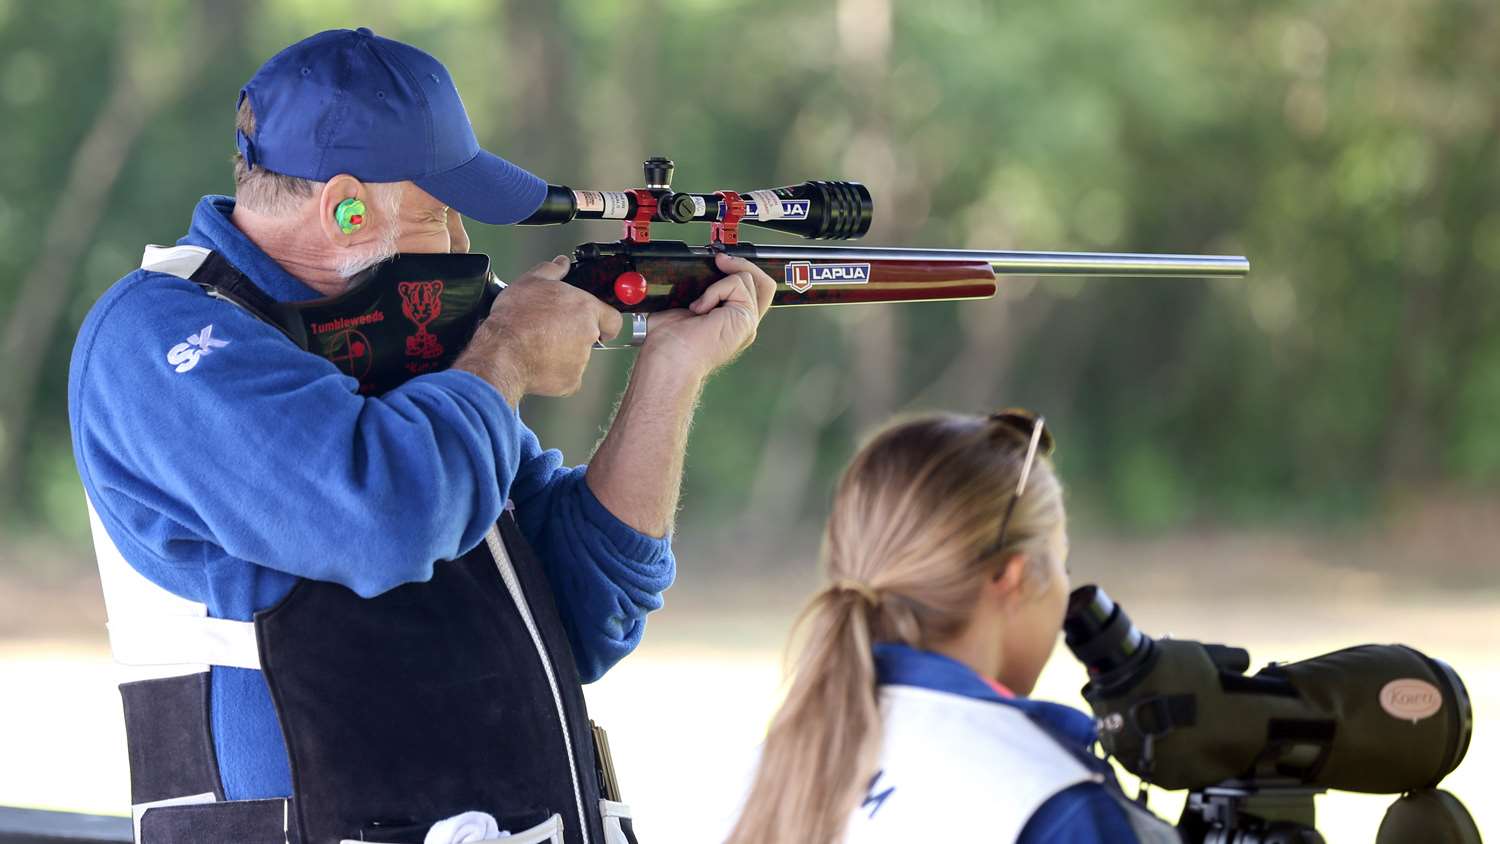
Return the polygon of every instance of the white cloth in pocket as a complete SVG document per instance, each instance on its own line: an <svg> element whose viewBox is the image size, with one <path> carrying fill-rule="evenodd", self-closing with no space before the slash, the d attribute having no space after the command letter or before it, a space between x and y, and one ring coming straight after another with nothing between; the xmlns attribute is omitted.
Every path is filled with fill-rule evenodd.
<svg viewBox="0 0 1500 844"><path fill-rule="evenodd" d="M545 821L527 830L516 832L500 831L494 818L486 813L478 812L467 812L433 825L425 839L425 844L526 844L564 844L564 825L561 815L555 814ZM375 844L375 842L364 842L346 839L340 844ZM469 837L474 835L482 835L486 837Z"/></svg>
<svg viewBox="0 0 1500 844"><path fill-rule="evenodd" d="M486 812L468 811L438 822L430 828L424 839L424 844L471 844L499 839L502 835L495 818ZM508 831L503 837L509 837Z"/></svg>

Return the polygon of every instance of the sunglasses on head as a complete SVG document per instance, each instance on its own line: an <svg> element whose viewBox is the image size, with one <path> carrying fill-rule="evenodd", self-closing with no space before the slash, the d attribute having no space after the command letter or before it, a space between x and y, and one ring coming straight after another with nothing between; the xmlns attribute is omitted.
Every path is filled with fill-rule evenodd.
<svg viewBox="0 0 1500 844"><path fill-rule="evenodd" d="M1010 408L991 414L988 418L991 423L1002 426L1018 436L1018 441L1026 444L1025 457L1015 491L1007 506L1002 520L998 539L985 555L993 554L1004 547L1009 524L1016 506L1026 487L1037 455L1050 456L1056 447L1050 431L1046 429L1044 417L1023 409Z"/></svg>

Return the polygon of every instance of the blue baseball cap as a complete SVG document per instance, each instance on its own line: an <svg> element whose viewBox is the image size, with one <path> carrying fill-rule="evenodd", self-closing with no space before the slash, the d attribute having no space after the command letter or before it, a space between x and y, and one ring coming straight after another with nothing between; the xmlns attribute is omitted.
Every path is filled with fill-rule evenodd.
<svg viewBox="0 0 1500 844"><path fill-rule="evenodd" d="M343 172L368 183L410 181L462 214L488 224L513 224L533 214L546 195L546 182L520 167L480 148L453 80L444 65L424 51L361 29L320 32L281 51L262 66L240 92L238 103L248 98L257 120L253 138L237 131L236 145L249 166L321 182Z"/></svg>

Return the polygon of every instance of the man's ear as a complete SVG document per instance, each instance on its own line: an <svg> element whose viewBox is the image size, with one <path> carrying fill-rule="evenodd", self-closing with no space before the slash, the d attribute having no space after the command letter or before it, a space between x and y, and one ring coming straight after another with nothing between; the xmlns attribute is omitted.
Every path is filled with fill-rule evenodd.
<svg viewBox="0 0 1500 844"><path fill-rule="evenodd" d="M335 247L348 247L364 245L374 239L378 225L385 225L389 222L373 220L373 210L369 189L357 179L347 174L339 174L328 180L324 185L319 198L318 223L327 240ZM352 231L346 234L336 216L339 204L350 199L358 200L364 204L364 212Z"/></svg>
<svg viewBox="0 0 1500 844"><path fill-rule="evenodd" d="M1007 557L999 569L986 579L983 586L983 593L986 598L1007 605L1013 603L1021 598L1028 558L1026 554L1014 553Z"/></svg>

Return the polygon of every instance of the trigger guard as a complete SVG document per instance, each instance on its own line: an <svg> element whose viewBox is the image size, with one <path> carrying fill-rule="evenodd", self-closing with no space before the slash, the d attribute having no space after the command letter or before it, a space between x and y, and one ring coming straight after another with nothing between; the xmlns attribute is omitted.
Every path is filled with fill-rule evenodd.
<svg viewBox="0 0 1500 844"><path fill-rule="evenodd" d="M626 318L621 331L609 344L597 340L592 348L596 350L611 350L638 347L644 343L646 337L649 318L649 313L639 312L624 314ZM622 343L615 342L628 335L626 342Z"/></svg>

